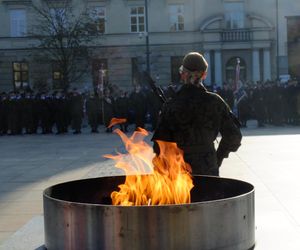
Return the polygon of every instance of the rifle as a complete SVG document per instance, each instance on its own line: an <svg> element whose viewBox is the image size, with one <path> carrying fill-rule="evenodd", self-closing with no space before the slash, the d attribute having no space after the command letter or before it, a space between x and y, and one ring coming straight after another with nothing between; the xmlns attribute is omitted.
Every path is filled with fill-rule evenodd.
<svg viewBox="0 0 300 250"><path fill-rule="evenodd" d="M144 78L147 82L153 91L159 98L162 103L162 104L166 102L167 100L167 98L164 93L162 89L160 88L162 87L156 86L155 82L156 83L146 71L143 71L143 74Z"/></svg>

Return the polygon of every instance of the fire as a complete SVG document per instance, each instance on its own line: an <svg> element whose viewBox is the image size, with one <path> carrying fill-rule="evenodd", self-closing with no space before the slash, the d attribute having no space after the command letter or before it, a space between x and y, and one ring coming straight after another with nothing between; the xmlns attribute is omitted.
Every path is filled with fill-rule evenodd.
<svg viewBox="0 0 300 250"><path fill-rule="evenodd" d="M121 138L128 153L124 154L120 153L116 155L106 155L103 157L113 159L117 168L124 170L126 177L124 184L119 185L119 191L112 191L111 196L113 205L131 206L146 205L182 204L183 204L191 201L190 192L193 187L191 172L191 168L188 164L184 162L182 150L177 147L176 143L157 141L160 149L160 155L156 156L151 146L144 141L145 137L149 135L146 130L139 128L139 130L134 132L132 136L128 137L118 129L114 130Z"/></svg>
<svg viewBox="0 0 300 250"><path fill-rule="evenodd" d="M127 121L127 119L123 118L112 118L108 127L109 128L110 128L117 124L126 123Z"/></svg>

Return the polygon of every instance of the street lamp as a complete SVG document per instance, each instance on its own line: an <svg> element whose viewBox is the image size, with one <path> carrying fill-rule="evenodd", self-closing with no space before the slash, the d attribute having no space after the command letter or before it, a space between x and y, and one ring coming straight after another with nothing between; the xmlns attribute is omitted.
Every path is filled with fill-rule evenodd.
<svg viewBox="0 0 300 250"><path fill-rule="evenodd" d="M279 78L279 26L278 28L279 22L279 5L278 0L276 0L276 75L278 80Z"/></svg>

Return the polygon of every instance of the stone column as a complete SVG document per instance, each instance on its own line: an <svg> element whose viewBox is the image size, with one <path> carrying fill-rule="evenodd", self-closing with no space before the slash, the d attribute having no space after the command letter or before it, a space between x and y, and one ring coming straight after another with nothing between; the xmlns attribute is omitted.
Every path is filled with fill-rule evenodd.
<svg viewBox="0 0 300 250"><path fill-rule="evenodd" d="M264 70L263 73L264 79L263 79L264 81L269 80L271 80L271 70L270 53L270 49L264 49L263 52L263 63L264 61L263 70Z"/></svg>
<svg viewBox="0 0 300 250"><path fill-rule="evenodd" d="M220 50L216 50L215 53L215 59L214 57L215 61L215 84L218 86L222 86L222 67L221 52Z"/></svg>
<svg viewBox="0 0 300 250"><path fill-rule="evenodd" d="M259 81L260 79L260 67L259 54L259 50L257 49L253 49L252 54L252 80L255 81Z"/></svg>
<svg viewBox="0 0 300 250"><path fill-rule="evenodd" d="M204 53L204 57L206 60L208 64L208 67L207 76L204 82L207 84L211 84L211 64L210 55L210 51L205 51Z"/></svg>

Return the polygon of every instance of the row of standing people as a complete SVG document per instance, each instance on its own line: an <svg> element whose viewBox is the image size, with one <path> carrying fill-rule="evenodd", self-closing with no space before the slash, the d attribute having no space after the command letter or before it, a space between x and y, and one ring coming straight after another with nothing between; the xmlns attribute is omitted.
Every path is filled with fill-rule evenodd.
<svg viewBox="0 0 300 250"><path fill-rule="evenodd" d="M87 94L81 94L77 91L73 91L69 93L57 92L52 94L44 93L35 94L28 92L22 94L13 92L1 94L0 105L0 134L6 134L13 135L25 133L30 134L38 133L40 127L42 134L47 134L55 132L59 134L67 133L71 125L74 134L80 134L84 117L86 116L92 132L97 133L99 124L104 124L106 128L106 132L112 132L108 125L113 117L128 119L126 123L121 125L121 129L126 132L129 123L133 123L137 127L144 127L147 114L151 117L151 127L154 129L161 103L152 91L142 91L140 87L136 86L135 90L128 95L125 91L121 90L116 94L112 95L108 88L104 90L104 95L98 95L94 92Z"/></svg>
<svg viewBox="0 0 300 250"><path fill-rule="evenodd" d="M245 127L248 120L253 119L257 120L259 128L267 124L278 126L286 124L293 125L299 125L300 119L300 85L295 81L290 81L289 83L283 84L272 82L261 83L256 85L247 85L241 88L238 94L229 87L226 84L224 88L219 90L219 93L233 110L236 108L236 112L243 127Z"/></svg>

